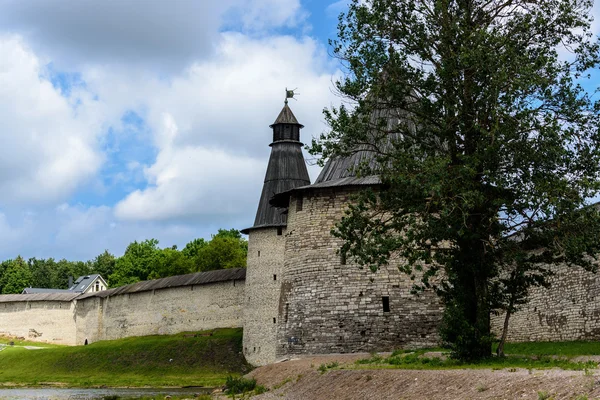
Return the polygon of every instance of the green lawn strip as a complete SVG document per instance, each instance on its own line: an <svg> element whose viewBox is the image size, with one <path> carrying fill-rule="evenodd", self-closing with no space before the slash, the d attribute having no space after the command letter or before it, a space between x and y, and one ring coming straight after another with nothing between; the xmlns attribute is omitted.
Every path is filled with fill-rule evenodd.
<svg viewBox="0 0 600 400"><path fill-rule="evenodd" d="M572 341L568 342L534 342L512 343L507 343L505 346L505 353L508 354L533 355L545 355L568 356L591 355L600 355L600 342L588 341Z"/></svg>
<svg viewBox="0 0 600 400"><path fill-rule="evenodd" d="M47 347L64 347L64 345L52 344L23 340L19 340L15 338L6 337L4 336L0 336L0 345L8 345L12 342L14 346L24 346Z"/></svg>
<svg viewBox="0 0 600 400"><path fill-rule="evenodd" d="M356 368L372 368L423 369L499 369L511 368L540 369L558 368L568 370L585 370L598 368L598 363L593 361L572 361L571 357L600 354L600 344L593 342L532 342L528 343L507 343L505 350L508 356L500 358L494 357L475 363L466 363L447 358L447 354L441 357L424 354L434 351L439 353L440 349L422 349L414 351L395 351L390 357L385 357L375 354L368 358L356 362Z"/></svg>
<svg viewBox="0 0 600 400"><path fill-rule="evenodd" d="M51 348L40 350L27 350L21 347L8 347L0 353L0 383L8 382L29 385L38 385L46 382L61 383L71 386L107 386L116 387L129 386L133 387L146 386L158 387L163 386L215 386L223 384L229 375L238 376L248 371L250 367L245 361L241 353L242 329L219 329L213 331L213 335L192 337L189 333L167 336L155 336L137 337L111 341L103 341L84 346Z"/></svg>

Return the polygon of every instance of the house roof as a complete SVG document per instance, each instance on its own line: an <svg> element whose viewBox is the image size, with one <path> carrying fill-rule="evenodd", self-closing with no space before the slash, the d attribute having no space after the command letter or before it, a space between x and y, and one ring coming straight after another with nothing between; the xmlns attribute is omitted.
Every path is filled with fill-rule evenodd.
<svg viewBox="0 0 600 400"><path fill-rule="evenodd" d="M99 278L100 278L106 287L107 285L103 278L98 274L92 274L90 275L80 276L69 290L73 292L82 293L86 291L89 287L91 285Z"/></svg>

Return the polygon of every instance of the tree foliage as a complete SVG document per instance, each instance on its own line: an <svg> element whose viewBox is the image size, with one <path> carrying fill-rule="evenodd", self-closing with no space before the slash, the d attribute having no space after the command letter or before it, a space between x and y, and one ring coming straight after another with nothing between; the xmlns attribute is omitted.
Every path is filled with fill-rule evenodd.
<svg viewBox="0 0 600 400"><path fill-rule="evenodd" d="M131 242L121 257L116 257L107 250L90 261L75 261L31 258L27 262L20 256L13 260L7 260L0 263L0 293L5 294L22 292L25 287L64 289L69 288L69 278L97 273L106 278L110 287L115 287L144 280L155 279L195 272L226 268L242 268L246 265L247 242L236 229L226 230L220 229L208 242L201 238L192 240L180 251L174 246L161 249L158 240L152 239Z"/></svg>
<svg viewBox="0 0 600 400"><path fill-rule="evenodd" d="M359 149L373 151L376 163L358 166L358 175L380 175L382 187L362 193L333 233L346 241L340 251L375 269L387 263L392 254L400 254L405 262L399 268L422 277L416 289L434 288L446 305L441 335L460 359L476 359L490 355L490 313L499 310L515 311L526 299L530 286L545 285L552 266L561 263L595 269L600 221L596 207L586 207L587 200L598 194L600 165L599 139L600 105L581 85L600 61L598 40L590 33L590 0L353 0L347 13L340 16L339 39L332 42L333 52L342 62L347 73L335 86L347 105L324 111L331 129L312 145L312 152L328 157L346 156Z"/></svg>

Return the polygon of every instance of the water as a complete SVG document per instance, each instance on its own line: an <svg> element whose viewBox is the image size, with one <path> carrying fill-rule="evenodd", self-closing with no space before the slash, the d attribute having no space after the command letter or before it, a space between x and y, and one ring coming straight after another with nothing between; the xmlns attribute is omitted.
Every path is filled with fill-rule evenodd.
<svg viewBox="0 0 600 400"><path fill-rule="evenodd" d="M207 394L212 392L212 388L196 387L198 388L168 389L141 388L136 389L100 388L101 389L71 388L67 389L55 388L30 388L8 389L0 389L0 400L23 400L27 399L34 400L76 400L101 399L106 396L118 396L125 399L137 398L147 396L164 396L168 395L179 396L189 395L191 399L196 393Z"/></svg>

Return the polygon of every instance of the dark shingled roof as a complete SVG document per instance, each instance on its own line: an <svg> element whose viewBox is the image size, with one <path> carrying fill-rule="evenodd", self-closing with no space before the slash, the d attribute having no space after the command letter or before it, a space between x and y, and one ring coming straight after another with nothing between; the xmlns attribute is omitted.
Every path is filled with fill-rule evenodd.
<svg viewBox="0 0 600 400"><path fill-rule="evenodd" d="M329 160L326 164L316 180L313 186L318 187L324 187L325 182L329 182L328 186L361 185L369 185L379 183L379 179L375 176L363 177L361 178L357 177L357 171L361 165L367 165L369 170L377 170L378 166L376 159L375 144L383 153L393 147L393 142L399 139L400 134L394 131L394 127L398 126L402 118L400 112L396 110L382 109L375 109L371 117L371 123L375 126L382 120L386 121L387 125L383 130L389 132L382 137L378 134L373 133L372 140L373 144L365 144L361 145L351 154L345 157L336 157ZM355 178L350 181L345 178Z"/></svg>
<svg viewBox="0 0 600 400"><path fill-rule="evenodd" d="M253 229L284 226L287 224L287 214L269 204L270 199L276 194L288 191L297 187L305 186L311 183L302 153L302 143L297 140L284 139L284 137L274 132L274 141L271 145L272 149L268 164L263 187L253 227L244 229L240 232L247 234ZM302 128L296 119L288 105L285 104L275 123L271 127L275 130L282 127L290 128L290 125L296 125ZM299 140L299 132L296 126L296 135Z"/></svg>
<svg viewBox="0 0 600 400"><path fill-rule="evenodd" d="M235 269L226 269L175 276L153 280L139 282L132 284L97 292L92 292L82 295L77 299L83 299L91 297L101 297L103 298L116 295L142 292L160 289L193 285L199 285L226 281L239 280L245 280L246 272L246 268L239 268Z"/></svg>
<svg viewBox="0 0 600 400"><path fill-rule="evenodd" d="M111 296L122 294L135 293L160 289L193 285L200 285L226 281L241 280L245 280L246 272L246 268L237 268L235 269L226 269L182 275L147 281L143 281L128 285L122 286L117 288L83 294L70 291L67 293L48 293L20 294L0 295L0 303L7 302L40 301L69 301L95 297L105 298Z"/></svg>
<svg viewBox="0 0 600 400"><path fill-rule="evenodd" d="M25 288L22 293L23 294L47 293L75 293L72 291L67 289L63 289L43 288Z"/></svg>
<svg viewBox="0 0 600 400"><path fill-rule="evenodd" d="M23 294L10 294L0 295L0 303L14 302L37 301L54 301L67 302L71 301L79 296L79 293L69 292L71 293L45 293Z"/></svg>
<svg viewBox="0 0 600 400"><path fill-rule="evenodd" d="M300 125L300 127L304 127L298 121L294 115L292 111L286 102L283 108L273 124L269 126L272 127L278 124L293 124Z"/></svg>
<svg viewBox="0 0 600 400"><path fill-rule="evenodd" d="M271 206L280 208L288 206L290 195L294 192L337 187L344 187L377 185L381 183L380 178L376 175L358 177L357 172L361 165L366 165L372 170L377 170L377 162L375 158L375 147L369 144L360 145L354 152L345 157L336 157L329 159L316 180L314 184L294 188L287 191L279 193L271 198L270 203ZM386 134L381 140L377 140L377 146L384 151L392 146L394 141L398 139L400 134L395 132L393 128L398 126L400 119L402 118L401 113L395 110L383 109L376 109L371 118L374 125L383 118L387 123L387 131L392 132Z"/></svg>

